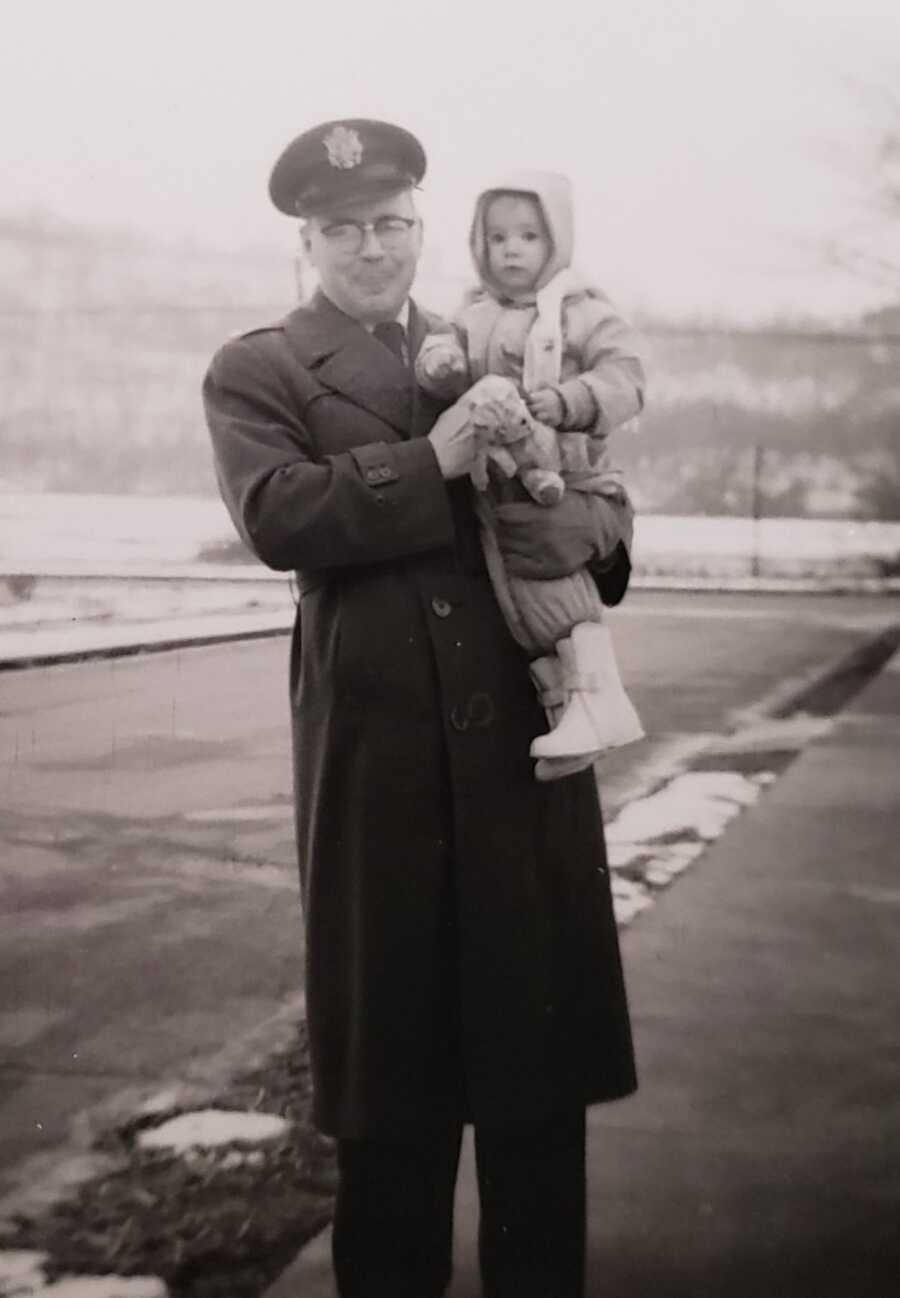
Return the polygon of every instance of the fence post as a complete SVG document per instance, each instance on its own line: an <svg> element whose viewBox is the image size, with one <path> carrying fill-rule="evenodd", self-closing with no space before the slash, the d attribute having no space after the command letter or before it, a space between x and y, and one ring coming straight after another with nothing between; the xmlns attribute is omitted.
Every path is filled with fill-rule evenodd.
<svg viewBox="0 0 900 1298"><path fill-rule="evenodd" d="M760 576L761 564L761 554L762 483L761 485L764 449L760 443L755 443L754 448L752 471L752 499L751 504L753 524L752 534L751 576L756 577Z"/></svg>

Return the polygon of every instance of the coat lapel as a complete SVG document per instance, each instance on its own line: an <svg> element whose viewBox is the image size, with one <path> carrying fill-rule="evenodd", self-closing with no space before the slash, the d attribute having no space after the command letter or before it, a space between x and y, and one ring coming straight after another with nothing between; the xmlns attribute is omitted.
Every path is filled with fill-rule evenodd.
<svg viewBox="0 0 900 1298"><path fill-rule="evenodd" d="M321 293L317 293L311 303L294 311L284 322L284 329L292 349L304 367L314 373L318 382L375 415L403 437L410 437L413 416L413 383L411 371L357 321L343 313Z"/></svg>

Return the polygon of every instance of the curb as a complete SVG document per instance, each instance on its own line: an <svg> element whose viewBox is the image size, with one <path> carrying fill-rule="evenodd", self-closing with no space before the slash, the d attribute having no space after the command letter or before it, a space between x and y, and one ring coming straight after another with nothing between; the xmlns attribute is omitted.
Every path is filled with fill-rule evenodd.
<svg viewBox="0 0 900 1298"><path fill-rule="evenodd" d="M732 731L765 719L783 719L799 711L810 710L817 714L831 713L839 708L854 692L853 685L874 676L900 646L900 621L893 621L878 631L871 632L857 645L839 655L829 662L802 675L787 678L754 704L731 712L727 717L727 728Z"/></svg>
<svg viewBox="0 0 900 1298"><path fill-rule="evenodd" d="M730 577L673 575L642 573L638 571L631 575L630 588L643 590L694 591L711 593L758 594L883 595L900 595L900 577L832 577L810 578L736 576Z"/></svg>
<svg viewBox="0 0 900 1298"><path fill-rule="evenodd" d="M75 664L95 660L112 659L241 641L256 640L291 634L293 626L293 615L285 625L202 633L175 633L158 639L142 639L126 643L96 646L87 648L19 655L0 659L0 672L69 664Z"/></svg>
<svg viewBox="0 0 900 1298"><path fill-rule="evenodd" d="M807 710L822 715L829 715L837 711L870 679L880 671L900 647L900 622L894 622L835 661L830 668L801 685L794 695L773 708L771 715L776 718L782 718L794 712Z"/></svg>

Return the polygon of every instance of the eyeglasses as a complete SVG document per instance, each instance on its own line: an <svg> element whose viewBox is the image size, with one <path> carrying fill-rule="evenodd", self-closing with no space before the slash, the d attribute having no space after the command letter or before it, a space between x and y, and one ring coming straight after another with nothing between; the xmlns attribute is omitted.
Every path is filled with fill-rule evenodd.
<svg viewBox="0 0 900 1298"><path fill-rule="evenodd" d="M412 231L417 223L415 219L396 216L382 216L371 222L352 220L346 220L330 223L322 228L321 233L331 246L342 253L357 254L364 245L367 232L372 231L381 247L386 251L396 251L404 249L409 243Z"/></svg>

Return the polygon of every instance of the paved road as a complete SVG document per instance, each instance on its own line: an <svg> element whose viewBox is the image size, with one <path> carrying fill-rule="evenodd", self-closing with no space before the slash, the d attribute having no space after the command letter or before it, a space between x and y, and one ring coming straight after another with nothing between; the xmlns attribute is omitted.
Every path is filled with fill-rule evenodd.
<svg viewBox="0 0 900 1298"><path fill-rule="evenodd" d="M231 1068L249 1034L259 1033L300 986L300 955L289 797L289 757L286 715L286 638L8 674L0 677L0 880L7 901L0 939L0 1193L34 1178L76 1142L77 1115L125 1111L151 1090L184 1076L193 1063L210 1078ZM619 804L653 755L685 737L723 729L729 716L842 655L896 618L896 602L875 598L646 594L635 594L613 618L623 669L651 738L608 761L602 777L608 808Z"/></svg>

